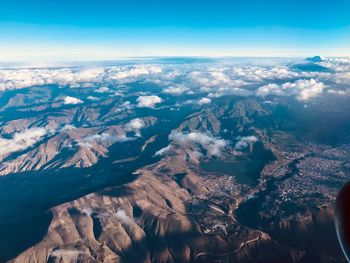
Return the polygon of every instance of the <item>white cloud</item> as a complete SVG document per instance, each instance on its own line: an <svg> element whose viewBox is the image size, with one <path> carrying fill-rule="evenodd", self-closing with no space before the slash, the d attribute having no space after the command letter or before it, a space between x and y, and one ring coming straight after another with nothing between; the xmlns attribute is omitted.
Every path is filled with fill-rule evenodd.
<svg viewBox="0 0 350 263"><path fill-rule="evenodd" d="M238 88L228 88L230 89L224 88L218 88L215 90L213 90L213 92L208 93L208 97L212 98L216 98L221 97L227 95L237 96L241 97L245 97L250 96L254 94L252 91L246 89Z"/></svg>
<svg viewBox="0 0 350 263"><path fill-rule="evenodd" d="M133 220L131 217L129 217L123 209L118 209L116 213L114 215L116 218L120 220L123 224L128 225L132 225L134 221Z"/></svg>
<svg viewBox="0 0 350 263"><path fill-rule="evenodd" d="M207 91L220 87L227 89L243 86L248 83L240 79L235 78L224 68L217 69L213 69L207 70L203 69L200 71L196 71L192 72L188 75L188 79L189 85L202 88L202 91Z"/></svg>
<svg viewBox="0 0 350 263"><path fill-rule="evenodd" d="M115 74L110 74L110 78L112 79L119 80L134 79L141 76L146 76L152 74L158 74L162 72L162 70L159 66L149 65L139 65L129 68L119 68L113 73Z"/></svg>
<svg viewBox="0 0 350 263"><path fill-rule="evenodd" d="M56 68L52 69L48 68L33 69L29 68L13 69L0 69L0 91L18 89L41 85L56 84L61 86L68 85L72 87L92 87L98 84L108 83L112 81L116 81L121 84L130 81L135 81L139 78L160 74L163 70L159 67L154 65L138 65L136 66L111 67L101 68L102 67L94 68ZM98 89L97 92L104 92L108 91L104 88Z"/></svg>
<svg viewBox="0 0 350 263"><path fill-rule="evenodd" d="M194 71L188 75L187 85L194 88L191 90L199 92L208 93L208 97L214 98L221 97L226 95L239 96L249 96L254 95L251 91L245 88L252 81L251 77L245 80L243 71L241 73L242 75L235 74L232 68L222 66L217 68L207 70L203 69L200 71Z"/></svg>
<svg viewBox="0 0 350 263"><path fill-rule="evenodd" d="M342 73L338 73L331 75L329 79L334 81L335 83L342 84L349 84L350 82L350 72L341 72ZM350 71L350 69L348 70Z"/></svg>
<svg viewBox="0 0 350 263"><path fill-rule="evenodd" d="M107 133L101 133L103 134L98 134L90 135L84 138L76 140L76 141L79 146L91 148L93 142L97 142L106 146L108 146L116 142L123 142L133 140L133 138L130 138L124 135L115 136Z"/></svg>
<svg viewBox="0 0 350 263"><path fill-rule="evenodd" d="M345 95L346 93L346 91L342 90L329 89L328 88L327 93L334 95Z"/></svg>
<svg viewBox="0 0 350 263"><path fill-rule="evenodd" d="M264 97L270 95L282 96L285 95L283 90L281 89L280 85L274 83L270 83L270 84L265 85L259 88L256 93L259 96Z"/></svg>
<svg viewBox="0 0 350 263"><path fill-rule="evenodd" d="M248 147L250 143L253 143L258 141L258 140L256 136L246 136L240 137L240 136L236 138L238 140L235 145L235 149L238 150L242 150L247 147Z"/></svg>
<svg viewBox="0 0 350 263"><path fill-rule="evenodd" d="M162 156L164 155L170 150L171 146L169 145L157 151L154 156Z"/></svg>
<svg viewBox="0 0 350 263"><path fill-rule="evenodd" d="M345 57L341 58L327 58L323 61L317 64L329 68L335 71L336 72L349 72L350 70L350 57Z"/></svg>
<svg viewBox="0 0 350 263"><path fill-rule="evenodd" d="M125 125L125 130L128 131L134 131L136 136L139 137L141 136L140 129L142 129L145 125L142 119L138 118L134 118L136 119L133 119L128 123Z"/></svg>
<svg viewBox="0 0 350 263"><path fill-rule="evenodd" d="M201 146L207 151L207 155L210 156L220 156L223 149L229 144L228 141L221 139L216 138L199 132L195 132L185 133L173 131L169 136L169 139L174 141L180 144L185 145L191 143L197 144Z"/></svg>
<svg viewBox="0 0 350 263"><path fill-rule="evenodd" d="M292 96L296 97L299 101L306 101L310 99L318 96L322 94L325 87L324 83L313 79L302 79L294 82L293 83L289 82L280 85L273 83L261 87L257 90L256 95L264 97L269 95L282 96Z"/></svg>
<svg viewBox="0 0 350 263"><path fill-rule="evenodd" d="M163 89L163 93L174 95L180 95L184 93L185 92L189 91L189 88L188 88L184 86L173 86Z"/></svg>
<svg viewBox="0 0 350 263"><path fill-rule="evenodd" d="M61 131L70 131L76 129L76 127L75 126L70 124L67 124L63 127L62 127Z"/></svg>
<svg viewBox="0 0 350 263"><path fill-rule="evenodd" d="M73 69L65 68L60 69L20 69L0 70L0 91L24 88L33 86L42 85L54 84L61 85L77 85L85 83L94 82L98 83L102 81L105 74L104 68L93 68L89 69L77 68Z"/></svg>
<svg viewBox="0 0 350 263"><path fill-rule="evenodd" d="M325 86L323 82L317 82L316 80L312 79L310 80L299 80L287 86L287 89L296 89L299 94L297 95L297 99L304 101L318 96L322 93Z"/></svg>
<svg viewBox="0 0 350 263"><path fill-rule="evenodd" d="M93 101L97 101L100 99L98 97L92 96L88 96L87 99Z"/></svg>
<svg viewBox="0 0 350 263"><path fill-rule="evenodd" d="M110 91L108 87L99 87L98 89L94 90L95 92L100 93L105 93Z"/></svg>
<svg viewBox="0 0 350 263"><path fill-rule="evenodd" d="M212 102L210 98L201 98L198 102L199 106L200 105L210 104Z"/></svg>
<svg viewBox="0 0 350 263"><path fill-rule="evenodd" d="M77 98L69 96L68 96L64 98L64 104L69 105L67 104L71 104L74 105L83 103L83 101Z"/></svg>
<svg viewBox="0 0 350 263"><path fill-rule="evenodd" d="M161 103L163 101L159 96L153 95L149 95L151 96L139 96L137 99L137 103L138 101L137 107L143 107L154 108L156 104Z"/></svg>
<svg viewBox="0 0 350 263"><path fill-rule="evenodd" d="M137 118L133 119L126 125L129 129L134 130L140 130L143 126L144 128L144 123L140 118Z"/></svg>
<svg viewBox="0 0 350 263"><path fill-rule="evenodd" d="M49 131L45 128L32 128L19 132L15 133L11 139L0 138L0 156L4 156L14 152L24 150L32 146L33 146L43 138L48 132Z"/></svg>

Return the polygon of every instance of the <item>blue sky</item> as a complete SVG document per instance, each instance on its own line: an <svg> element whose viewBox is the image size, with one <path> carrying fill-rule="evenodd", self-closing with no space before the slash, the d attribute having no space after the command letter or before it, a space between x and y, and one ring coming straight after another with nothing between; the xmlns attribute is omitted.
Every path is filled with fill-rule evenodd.
<svg viewBox="0 0 350 263"><path fill-rule="evenodd" d="M203 0L144 1L126 0L59 0L34 0L30 1L20 0L0 0L0 60L73 60L114 59L119 57L140 56L305 56L319 54L329 56L350 55L350 0L345 0L220 0L207 1Z"/></svg>

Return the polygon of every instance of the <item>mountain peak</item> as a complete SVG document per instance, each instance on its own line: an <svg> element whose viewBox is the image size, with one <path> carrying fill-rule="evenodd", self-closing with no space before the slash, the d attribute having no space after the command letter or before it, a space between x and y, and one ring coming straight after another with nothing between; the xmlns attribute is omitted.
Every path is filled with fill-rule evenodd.
<svg viewBox="0 0 350 263"><path fill-rule="evenodd" d="M312 56L314 57L310 57L306 58L307 61L314 62L320 62L325 61L325 58L322 56Z"/></svg>

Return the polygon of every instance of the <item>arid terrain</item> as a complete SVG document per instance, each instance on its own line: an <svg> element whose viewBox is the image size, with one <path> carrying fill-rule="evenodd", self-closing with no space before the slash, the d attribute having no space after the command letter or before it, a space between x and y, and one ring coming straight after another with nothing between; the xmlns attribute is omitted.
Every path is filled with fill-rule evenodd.
<svg viewBox="0 0 350 263"><path fill-rule="evenodd" d="M333 206L338 191L350 178L350 59L313 57L308 59L161 59L53 67L49 68L15 67L1 67L0 75L0 262L32 263L51 262L70 263L83 262L219 262L268 263L345 262L335 233Z"/></svg>

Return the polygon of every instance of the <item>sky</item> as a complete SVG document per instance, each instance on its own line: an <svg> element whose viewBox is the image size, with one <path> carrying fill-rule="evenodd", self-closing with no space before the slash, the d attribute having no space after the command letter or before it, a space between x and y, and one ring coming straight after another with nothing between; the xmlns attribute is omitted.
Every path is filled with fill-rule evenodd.
<svg viewBox="0 0 350 263"><path fill-rule="evenodd" d="M183 0L175 0L169 1L161 0L77 0L0 0L0 61L53 60L111 60L126 57L165 56L274 56L279 57L323 55L328 56L350 56L350 0Z"/></svg>

